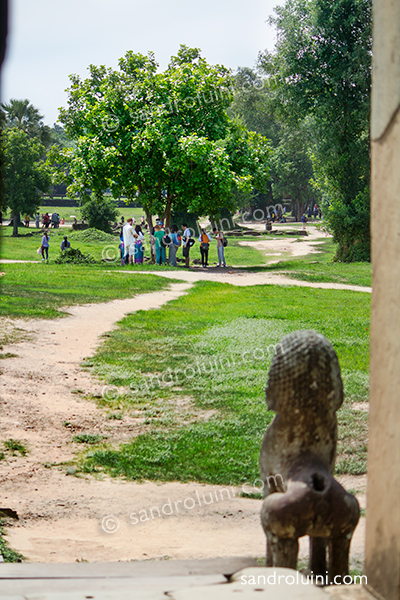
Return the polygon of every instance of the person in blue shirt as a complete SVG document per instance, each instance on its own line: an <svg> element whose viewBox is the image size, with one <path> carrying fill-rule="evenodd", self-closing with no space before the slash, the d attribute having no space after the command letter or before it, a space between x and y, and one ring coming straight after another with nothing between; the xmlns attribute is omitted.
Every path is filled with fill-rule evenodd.
<svg viewBox="0 0 400 600"><path fill-rule="evenodd" d="M67 240L67 236L64 236L63 241L61 243L61 252L62 252L67 249L71 246L69 241Z"/></svg>
<svg viewBox="0 0 400 600"><path fill-rule="evenodd" d="M47 232L44 232L44 234L42 238L41 246L42 252L42 261L48 260L49 246L49 237Z"/></svg>
<svg viewBox="0 0 400 600"><path fill-rule="evenodd" d="M168 261L171 266L177 267L177 263L176 256L177 250L181 245L182 242L177 225L172 225L171 230L170 236L171 240L171 244L169 246L169 256Z"/></svg>

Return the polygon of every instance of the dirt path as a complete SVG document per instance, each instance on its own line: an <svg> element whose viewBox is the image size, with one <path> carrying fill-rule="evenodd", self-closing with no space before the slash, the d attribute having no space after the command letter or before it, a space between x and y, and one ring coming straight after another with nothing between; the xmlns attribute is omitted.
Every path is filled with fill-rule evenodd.
<svg viewBox="0 0 400 600"><path fill-rule="evenodd" d="M0 431L1 439L16 438L28 446L30 451L26 457L14 456L0 462L0 505L17 510L20 520L6 529L10 545L32 561L67 562L79 560L100 561L157 558L197 558L243 555L262 556L265 550L265 538L260 525L260 501L239 498L240 489L224 488L193 483L143 484L105 479L100 481L90 476L76 478L66 464L81 449L71 438L78 433L95 433L106 436L111 443L127 440L141 431L141 420L125 417L122 421L107 419L106 410L98 409L95 403L80 399L77 389L95 395L101 395L102 385L80 369L81 360L93 353L101 335L110 330L126 313L144 309L156 308L186 292L192 282L209 276L238 285L254 285L260 274L245 275L226 271L208 273L197 271L162 272L162 276L178 276L187 280L185 284L172 284L169 291L147 294L132 299L68 308L70 316L58 320L13 322L30 333L32 338L2 349L19 356L1 361L6 373L2 375L0 407L1 412ZM353 562L362 560L364 540L364 519L360 520L352 547ZM346 488L359 490L360 505L365 505L365 477L340 477ZM308 555L307 541L302 539L301 556ZM49 468L50 463L56 463L60 466Z"/></svg>
<svg viewBox="0 0 400 600"><path fill-rule="evenodd" d="M174 271L142 271L139 273L158 275L173 280L177 279L193 283L197 281L212 281L239 286L268 285L287 285L312 288L357 291L367 293L372 293L371 287L342 284L331 282L327 283L319 282L310 282L292 279L283 275L279 275L267 272L255 273L250 273L236 269L230 269L210 268L206 270L199 268L192 268L187 270L181 269ZM134 275L138 272L130 270L119 270L129 275Z"/></svg>
<svg viewBox="0 0 400 600"><path fill-rule="evenodd" d="M307 227L307 235L299 239L295 238L291 239L286 238L282 239L278 238L279 233L287 231L294 231L301 228L293 224L274 224L274 229L278 235L274 235L274 233L269 234L267 238L259 238L255 241L251 240L247 240L239 241L239 245L246 246L251 246L258 250L265 251L265 256L270 257L279 257L282 259L305 255L319 252L318 245L323 243L322 237L331 237L330 235L319 231L314 225ZM251 226L256 231L265 231L265 225L256 223ZM279 259L267 261L271 264L278 262Z"/></svg>

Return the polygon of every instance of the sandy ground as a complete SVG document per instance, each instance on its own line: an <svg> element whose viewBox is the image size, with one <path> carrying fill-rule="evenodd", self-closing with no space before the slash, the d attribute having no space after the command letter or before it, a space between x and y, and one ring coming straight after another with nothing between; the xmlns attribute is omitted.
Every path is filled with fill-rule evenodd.
<svg viewBox="0 0 400 600"><path fill-rule="evenodd" d="M312 253L318 253L318 244L322 243L321 238L327 235L321 232L312 225L307 231L307 235L299 240L295 239L280 239L272 234L266 238L255 241L245 240L238 243L243 246L251 246L261 251L266 250L265 255L268 257L275 256L285 258L295 256L301 256ZM299 228L289 224L274 225L274 229L280 232L288 231L292 231ZM256 230L261 231L265 229L265 224L255 224L252 228ZM278 262L278 258L277 260L268 261L271 263Z"/></svg>
<svg viewBox="0 0 400 600"><path fill-rule="evenodd" d="M372 293L372 288L368 287L335 283L311 282L296 280L285 276L267 272L255 273L249 273L238 269L228 268L224 269L214 268L210 268L206 270L199 268L194 268L189 270L180 269L176 271L140 271L140 273L144 273L161 276L173 280L182 280L193 283L200 280L226 283L237 286L270 285L288 285L300 287L327 289L339 289ZM120 270L128 275L136 275L137 271Z"/></svg>
<svg viewBox="0 0 400 600"><path fill-rule="evenodd" d="M14 456L0 462L0 506L18 511L19 521L8 521L7 535L10 545L32 561L44 562L99 561L163 558L203 558L219 556L263 556L265 549L265 539L260 523L260 501L239 497L240 488L172 483L165 484L128 482L75 476L67 464L81 448L71 440L76 433L95 433L107 436L109 442L125 441L144 429L140 419L125 417L123 421L106 419L106 412L88 400L81 400L77 390L95 395L102 394L102 384L80 369L81 360L93 353L101 335L109 331L124 314L138 310L156 308L186 292L193 280L210 278L239 285L249 285L266 282L263 274L246 275L228 270L211 272L182 270L175 275L188 282L182 284L172 283L169 291L146 294L132 299L68 308L70 316L54 321L15 321L11 324L28 332L31 338L3 348L3 352L13 352L17 357L2 360L0 436L4 439L15 438L25 443L30 451L26 457ZM362 561L364 542L364 518L360 519L352 544L352 559L355 564ZM361 506L365 506L366 477L339 477L346 489L356 489ZM307 556L307 541L301 539L301 557ZM253 482L243 482L247 490Z"/></svg>

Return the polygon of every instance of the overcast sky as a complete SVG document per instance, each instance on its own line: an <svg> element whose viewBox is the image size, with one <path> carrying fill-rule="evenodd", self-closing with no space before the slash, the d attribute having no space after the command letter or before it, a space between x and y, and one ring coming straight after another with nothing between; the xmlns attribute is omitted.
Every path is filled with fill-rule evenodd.
<svg viewBox="0 0 400 600"><path fill-rule="evenodd" d="M128 50L144 53L154 51L161 69L165 68L171 55L176 54L180 44L200 47L205 58L212 64L220 63L235 70L239 66L254 66L259 50L274 48L275 31L266 21L276 5L283 4L282 0L140 0L10 0L11 8L8 48L2 78L2 101L27 98L41 110L47 124L52 125L57 119L59 107L66 104L65 88L69 85L68 75L76 73L85 78L89 64L103 64L116 68L118 59Z"/></svg>

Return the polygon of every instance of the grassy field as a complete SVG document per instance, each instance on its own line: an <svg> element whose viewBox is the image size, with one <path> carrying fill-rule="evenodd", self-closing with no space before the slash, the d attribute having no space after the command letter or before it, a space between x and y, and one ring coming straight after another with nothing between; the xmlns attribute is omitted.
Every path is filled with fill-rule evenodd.
<svg viewBox="0 0 400 600"><path fill-rule="evenodd" d="M98 302L106 302L110 300L132 297L138 294L153 291L159 291L169 285L169 281L157 276L147 275L138 275L130 279L128 288L125 275L121 273L110 273L98 266L56 265L48 265L39 263L34 265L30 264L2 264L2 270L4 274L1 279L2 293L0 304L0 316L31 318L56 318L66 314L58 311L62 307L78 304Z"/></svg>
<svg viewBox="0 0 400 600"><path fill-rule="evenodd" d="M40 215L47 213L51 214L56 211L59 214L61 219L64 218L67 223L72 223L74 219L70 217L75 216L79 222L82 220L80 207L71 207L49 206L40 206L38 211ZM130 217L135 217L137 221L140 221L141 216L144 215L144 211L140 208L131 208L123 207L118 209L119 217L124 216L125 218ZM6 211L4 218L6 219L10 219L10 211ZM34 219L30 223L30 230L34 230ZM21 214L21 218L25 217Z"/></svg>
<svg viewBox="0 0 400 600"><path fill-rule="evenodd" d="M100 261L104 258L116 258L108 264L120 267L118 246L120 242L118 236L106 234L95 230L75 231L69 229L62 228L55 230L51 230L49 235L50 239L49 260L51 262L60 255L60 244L66 234L73 248L78 248L85 254L91 254L96 261ZM37 254L37 250L41 243L42 231L33 229L29 231L21 227L19 237L13 238L11 228L2 227L2 237L1 258L9 260L19 260L40 261L42 257ZM249 267L267 264L268 258L261 252L255 248L241 246L239 242L244 238L229 238L229 245L226 251L226 258L229 266L242 267ZM209 259L210 265L218 264L216 241L210 246ZM191 260L200 259L200 246L197 240L191 252ZM145 233L146 243L145 256L150 257L150 250L149 235ZM150 265L145 262L143 266L137 265L130 267L139 270L148 269ZM182 252L180 248L177 255L182 258ZM176 269L167 265L163 268Z"/></svg>
<svg viewBox="0 0 400 600"><path fill-rule="evenodd" d="M272 286L236 287L226 284L199 282L184 296L160 309L127 316L101 344L97 353L83 365L107 385L103 397L94 399L108 412L108 418L122 420L128 415L137 417L142 424L142 434L118 447L109 446L101 436L86 434L74 440L83 446L77 460L80 471L88 473L103 473L135 480L196 481L218 484L252 484L258 477L258 461L261 438L274 415L266 409L264 389L274 346L284 334L297 329L312 328L324 334L333 344L339 356L345 389L345 403L338 412L339 430L337 473L362 474L366 469L367 413L356 409L351 403L368 401L369 294L348 291ZM164 289L170 282L158 276L141 274L141 270L165 271L174 267L145 264L121 268L118 256L118 237L91 230L82 232L60 229L50 233L50 261L44 264L36 252L41 240L42 231L20 228L20 237L12 238L10 227L2 229L2 259L31 260L36 264L2 264L0 312L4 326L0 339L0 346L26 338L28 333L14 326L11 318L55 318L61 316L59 307L130 297L142 293ZM245 238L229 238L226 256L228 265L254 272L282 273L296 279L369 286L371 282L371 264L346 264L333 262L334 247L330 239L324 239L319 253L271 264L264 251L239 244ZM97 263L90 265L58 265L53 262L59 255L59 246L64 235L68 235L73 247L93 256ZM8 548L3 539L0 521L0 551L8 562L23 558ZM1 448L0 456L23 451L13 439ZM210 248L210 265L217 261L216 243ZM199 258L199 246L197 242L191 252L191 259ZM127 287L126 271L137 271ZM115 257L115 261L103 261L104 256Z"/></svg>
<svg viewBox="0 0 400 600"><path fill-rule="evenodd" d="M353 410L350 404L356 400L363 403L368 397L369 295L355 292L270 286L239 288L224 284L199 282L188 294L159 310L127 316L102 344L94 357L84 365L108 385L118 387L118 393L106 394L99 402L112 413L135 415L143 419L143 434L117 449L101 445L87 453L80 466L85 472L105 471L112 475L141 480L145 479L189 481L193 480L217 484L240 484L257 480L260 442L273 414L267 411L264 399L264 389L274 346L284 334L297 329L312 328L325 335L334 345L341 364L346 396L345 404L339 412L339 437L337 473L364 474L366 467L367 416L364 412ZM140 348L134 341L141 339Z"/></svg>
<svg viewBox="0 0 400 600"><path fill-rule="evenodd" d="M64 236L66 235L71 243L71 247L78 248L85 254L91 254L97 261L101 261L103 253L111 246L115 249L116 256L119 243L119 237L94 230L76 231L69 229L61 228L56 230L50 230L49 237L50 242L49 255L49 261L50 263L60 255L60 246ZM2 233L1 246L1 258L9 260L19 260L36 261L40 262L42 257L37 254L37 250L41 244L43 234L42 230L20 228L20 235L17 237L12 237L12 232L11 228L3 227L1 233Z"/></svg>
<svg viewBox="0 0 400 600"><path fill-rule="evenodd" d="M320 251L303 257L291 258L274 263L270 262L275 256L269 257L266 252L250 246L242 246L243 237L230 237L225 252L228 267L247 269L251 271L281 273L291 278L314 282L331 282L365 286L371 286L371 263L339 263L334 261L335 246L330 238L321 238L322 242L319 246ZM94 230L76 231L64 229L50 231L50 242L49 259L50 265L60 254L60 245L64 235L67 235L73 248L78 248L85 254L90 254L99 264L104 259L115 259L104 263L108 269L120 269L120 264L118 247L119 243L118 237ZM11 228L2 227L1 258L9 260L25 260L41 262L41 257L36 252L41 242L42 231L21 229L19 237L13 238ZM175 270L176 267L152 265L147 261L142 265L134 265L123 268L133 270ZM218 264L216 243L212 242L209 255L210 266ZM191 260L200 258L199 245L197 241L191 252ZM150 257L150 244L146 233L146 245L145 256ZM287 235L280 235L278 239L297 239ZM260 238L246 238L246 242L253 239L257 242ZM182 251L178 250L178 256L182 257Z"/></svg>

